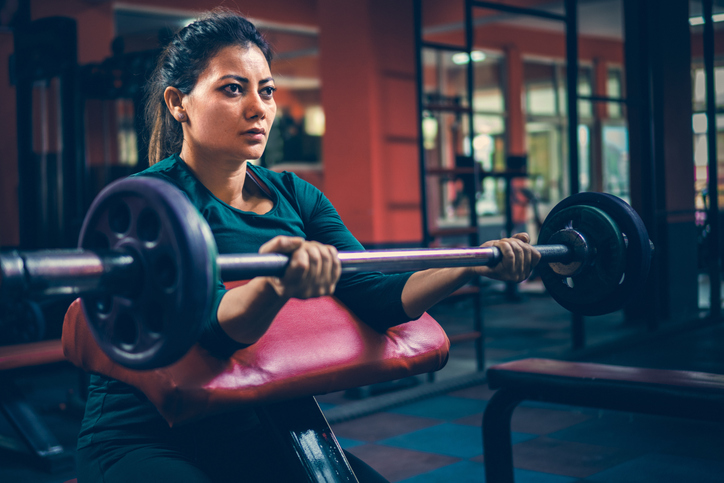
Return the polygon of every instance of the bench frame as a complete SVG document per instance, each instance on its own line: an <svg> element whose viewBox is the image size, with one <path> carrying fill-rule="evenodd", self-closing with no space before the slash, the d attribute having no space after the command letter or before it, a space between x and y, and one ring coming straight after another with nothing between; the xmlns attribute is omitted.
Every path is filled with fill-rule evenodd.
<svg viewBox="0 0 724 483"><path fill-rule="evenodd" d="M256 411L263 425L275 438L280 449L282 460L290 473L290 481L349 483L359 483L341 447L314 397L310 396L292 400L260 406Z"/></svg>
<svg viewBox="0 0 724 483"><path fill-rule="evenodd" d="M66 450L59 442L28 402L22 392L13 381L13 372L29 367L62 362L66 360L63 354L60 339L0 347L0 410L16 432L19 437L0 435L0 449L7 450L30 456L34 462L46 471L52 473L66 470L73 467L74 462L73 453Z"/></svg>
<svg viewBox="0 0 724 483"><path fill-rule="evenodd" d="M514 483L510 422L513 412L519 403L526 400L674 417L724 422L724 375L695 372L637 368L541 359L526 359L493 366L487 370L489 388L497 390L488 403L484 413L482 427L486 477L488 483Z"/></svg>

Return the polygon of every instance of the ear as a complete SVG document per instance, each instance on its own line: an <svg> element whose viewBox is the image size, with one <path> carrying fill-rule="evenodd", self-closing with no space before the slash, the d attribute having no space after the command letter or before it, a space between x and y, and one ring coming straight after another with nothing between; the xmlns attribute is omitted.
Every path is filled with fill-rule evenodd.
<svg viewBox="0 0 724 483"><path fill-rule="evenodd" d="M173 117L180 122L187 121L187 116L186 111L183 106L183 102L185 95L177 88L169 86L164 90L164 99L168 109Z"/></svg>

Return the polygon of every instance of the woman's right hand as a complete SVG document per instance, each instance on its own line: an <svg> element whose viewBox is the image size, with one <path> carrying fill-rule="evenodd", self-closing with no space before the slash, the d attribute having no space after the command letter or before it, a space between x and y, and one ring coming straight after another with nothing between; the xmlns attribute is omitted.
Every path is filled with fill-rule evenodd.
<svg viewBox="0 0 724 483"><path fill-rule="evenodd" d="M280 277L268 277L270 283L280 297L305 299L333 294L341 273L341 266L336 248L313 241L307 241L300 237L277 236L260 247L259 253L282 253L290 255L290 260L284 275Z"/></svg>

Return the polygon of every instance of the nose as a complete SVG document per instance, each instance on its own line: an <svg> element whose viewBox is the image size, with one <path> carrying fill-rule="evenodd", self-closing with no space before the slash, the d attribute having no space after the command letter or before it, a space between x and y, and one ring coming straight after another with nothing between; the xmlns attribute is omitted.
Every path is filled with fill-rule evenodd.
<svg viewBox="0 0 724 483"><path fill-rule="evenodd" d="M244 114L247 119L251 119L258 118L263 119L266 117L268 108L266 104L259 94L258 92L254 92L247 96L246 101L244 108Z"/></svg>

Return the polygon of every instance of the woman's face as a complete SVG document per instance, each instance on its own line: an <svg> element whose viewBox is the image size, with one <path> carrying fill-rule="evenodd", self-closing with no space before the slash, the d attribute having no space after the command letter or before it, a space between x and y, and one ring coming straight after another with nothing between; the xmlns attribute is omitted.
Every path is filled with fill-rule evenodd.
<svg viewBox="0 0 724 483"><path fill-rule="evenodd" d="M219 51L199 77L196 85L190 94L184 97L182 104L186 111L187 120L184 124L184 152L188 148L197 156L211 156L222 161L226 159L241 160L258 159L263 153L276 111L274 96L275 86L266 59L258 47L229 46Z"/></svg>

